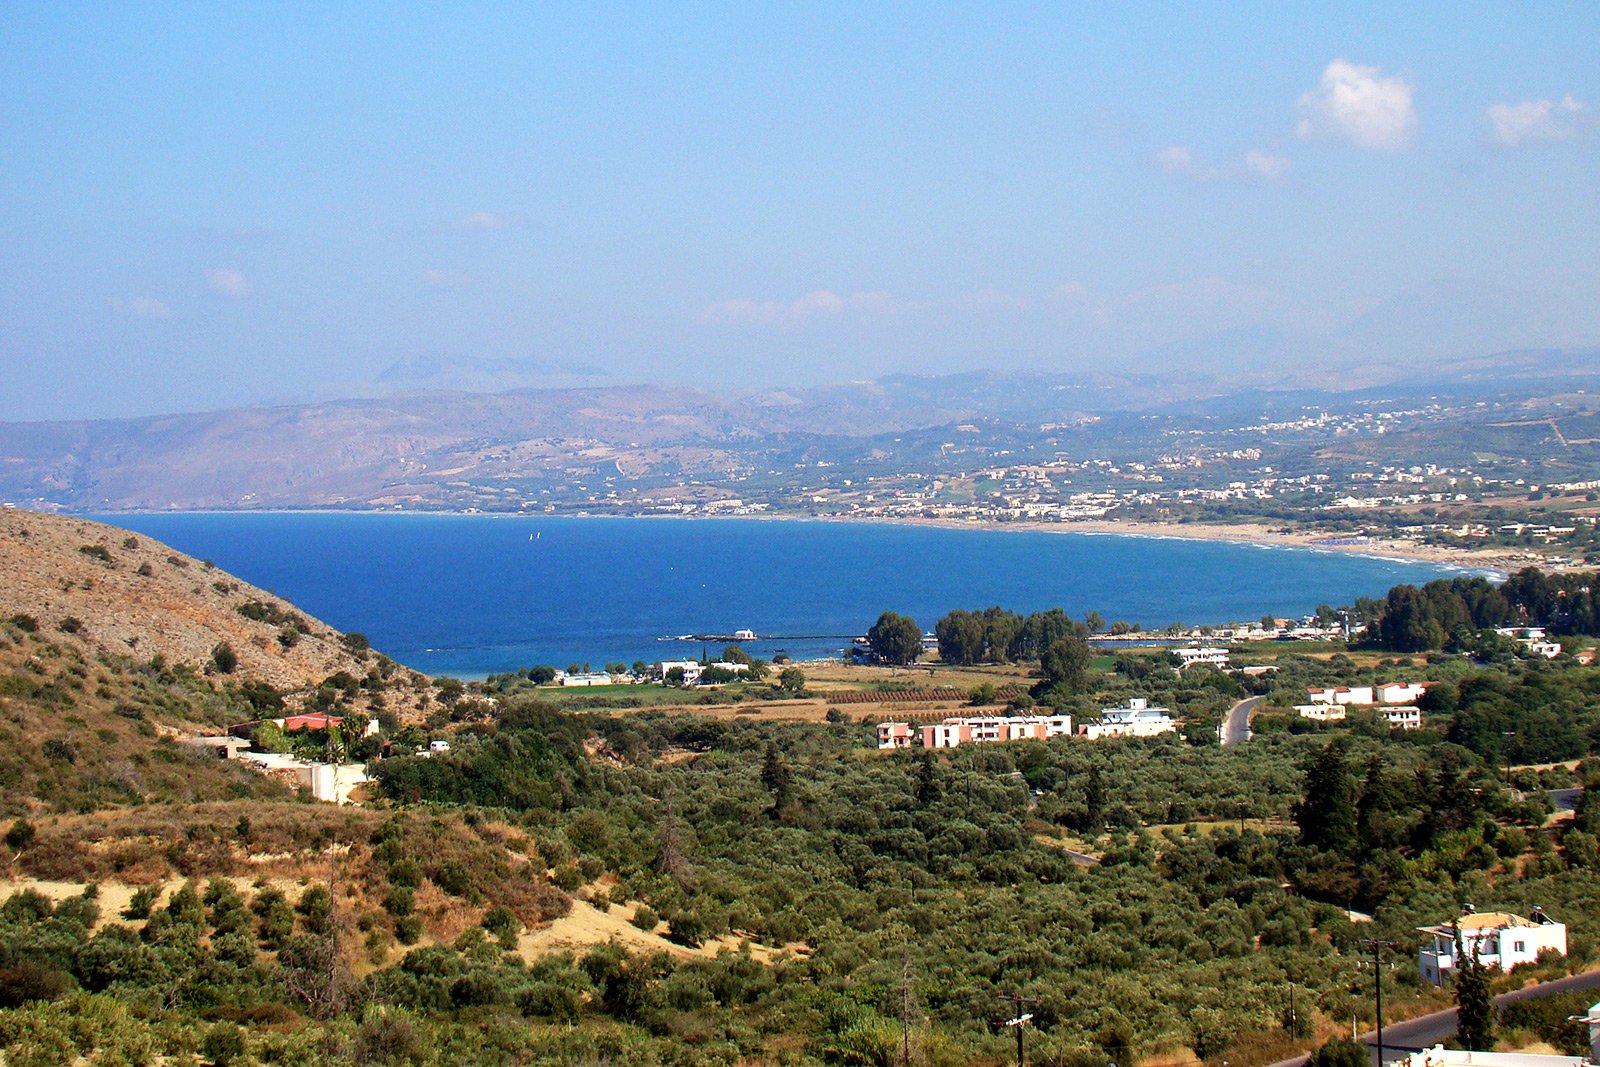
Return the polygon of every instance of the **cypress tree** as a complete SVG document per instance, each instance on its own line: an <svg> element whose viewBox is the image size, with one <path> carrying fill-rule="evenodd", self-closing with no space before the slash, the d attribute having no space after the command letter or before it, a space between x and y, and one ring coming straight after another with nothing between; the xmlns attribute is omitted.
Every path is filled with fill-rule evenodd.
<svg viewBox="0 0 1600 1067"><path fill-rule="evenodd" d="M1347 769L1343 745L1334 741L1324 748L1307 771L1304 797L1294 805L1293 814L1300 831L1301 842L1324 851L1349 853L1357 842L1357 815L1354 783Z"/></svg>

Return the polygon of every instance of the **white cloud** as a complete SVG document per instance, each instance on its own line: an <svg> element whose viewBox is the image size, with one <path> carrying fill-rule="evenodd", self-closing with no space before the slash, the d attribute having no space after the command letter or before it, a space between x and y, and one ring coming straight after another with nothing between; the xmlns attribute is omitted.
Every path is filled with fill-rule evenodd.
<svg viewBox="0 0 1600 1067"><path fill-rule="evenodd" d="M251 290L250 282L242 272L232 268L212 268L205 272L208 285L215 293L232 298L241 298L250 294Z"/></svg>
<svg viewBox="0 0 1600 1067"><path fill-rule="evenodd" d="M1155 154L1155 162L1163 170L1171 174L1193 174L1197 170L1191 150L1184 146L1175 146L1164 147Z"/></svg>
<svg viewBox="0 0 1600 1067"><path fill-rule="evenodd" d="M902 310L905 306L898 303L885 291L859 292L843 295L827 290L817 290L803 295L792 301L755 301L744 299L722 301L705 308L698 317L703 322L722 325L745 323L774 323L793 324L819 317L834 317L849 312L879 314Z"/></svg>
<svg viewBox="0 0 1600 1067"><path fill-rule="evenodd" d="M1239 163L1220 168L1201 163L1187 146L1175 145L1161 149L1153 157L1154 163L1166 173L1205 182L1251 178L1279 181L1287 175L1290 165L1288 158L1257 150L1247 152Z"/></svg>
<svg viewBox="0 0 1600 1067"><path fill-rule="evenodd" d="M423 284L431 288L444 289L454 289L459 288L465 284L466 280L465 276L455 272L441 269L431 269L424 271L422 277Z"/></svg>
<svg viewBox="0 0 1600 1067"><path fill-rule="evenodd" d="M959 294L952 300L956 307L967 310L1002 310L1019 311L1029 309L1034 302L1027 297L987 286Z"/></svg>
<svg viewBox="0 0 1600 1067"><path fill-rule="evenodd" d="M152 297L137 297L128 299L114 298L109 302L114 311L139 319L154 320L164 319L170 317L170 309L161 301Z"/></svg>
<svg viewBox="0 0 1600 1067"><path fill-rule="evenodd" d="M485 212L476 212L464 216L460 221L460 225L463 229L486 231L508 229L519 225L524 221L520 215Z"/></svg>
<svg viewBox="0 0 1600 1067"><path fill-rule="evenodd" d="M1286 157L1257 150L1249 150L1244 157L1244 166L1247 172L1266 181L1276 182L1285 179L1290 169L1291 163Z"/></svg>
<svg viewBox="0 0 1600 1067"><path fill-rule="evenodd" d="M1495 140L1502 145L1515 146L1527 142L1567 140L1581 132L1589 106L1568 94L1559 103L1548 100L1529 100L1514 105L1502 104L1493 105L1486 110L1486 116L1493 128Z"/></svg>
<svg viewBox="0 0 1600 1067"><path fill-rule="evenodd" d="M1303 93L1298 102L1301 118L1296 131L1301 138L1333 137L1345 140L1362 149L1395 151L1408 146L1417 125L1412 86L1399 76L1383 76L1379 68L1354 64L1342 59L1335 59L1326 67L1316 89Z"/></svg>

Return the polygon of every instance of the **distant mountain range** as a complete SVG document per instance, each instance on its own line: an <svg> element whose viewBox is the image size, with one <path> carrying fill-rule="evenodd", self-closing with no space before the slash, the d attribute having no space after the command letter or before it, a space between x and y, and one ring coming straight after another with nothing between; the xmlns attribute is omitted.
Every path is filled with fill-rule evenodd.
<svg viewBox="0 0 1600 1067"><path fill-rule="evenodd" d="M478 391L467 387L540 377L542 365L530 360L401 364L385 377L392 386L454 381L461 389L404 391L404 395L131 419L38 423L0 423L0 499L28 506L91 510L457 506L449 487L470 484L512 498L540 487L579 485L599 471L644 487L690 485L796 457L877 454L876 438L992 418L1023 424L1089 427L1081 444L1092 447L1096 421L1114 413L1253 417L1366 397L1582 394L1600 379L1600 349L1520 351L1446 362L1426 370L1388 364L1278 371L1261 380L1198 371L1180 378L1111 370L1091 375L977 372L937 377L901 376L822 387L697 389L628 385Z"/></svg>

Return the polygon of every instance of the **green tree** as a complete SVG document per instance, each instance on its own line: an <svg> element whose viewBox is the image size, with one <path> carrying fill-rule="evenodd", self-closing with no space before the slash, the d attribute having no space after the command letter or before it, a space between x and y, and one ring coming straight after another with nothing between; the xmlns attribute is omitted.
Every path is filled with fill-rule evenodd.
<svg viewBox="0 0 1600 1067"><path fill-rule="evenodd" d="M1093 654L1091 647L1079 633L1069 633L1055 640L1044 651L1040 660L1040 667L1043 678L1042 688L1046 690L1060 688L1072 693L1082 692Z"/></svg>
<svg viewBox="0 0 1600 1067"><path fill-rule="evenodd" d="M940 657L946 663L965 665L981 662L984 656L986 628L982 617L966 610L956 610L948 613L936 622L935 631Z"/></svg>
<svg viewBox="0 0 1600 1067"><path fill-rule="evenodd" d="M775 813L787 804L792 786L792 774L783 759L776 743L768 742L765 749L762 771L762 783L773 796L773 804L772 811Z"/></svg>
<svg viewBox="0 0 1600 1067"><path fill-rule="evenodd" d="M895 665L906 665L915 661L921 650L921 631L914 619L891 611L883 612L866 634L869 646L874 656L882 662Z"/></svg>
<svg viewBox="0 0 1600 1067"><path fill-rule="evenodd" d="M785 692L797 695L805 692L806 682L806 677L803 671L797 667L788 667L781 671L778 677L778 687Z"/></svg>
<svg viewBox="0 0 1600 1067"><path fill-rule="evenodd" d="M921 756L917 776L916 797L920 806L926 807L938 798L939 790L936 765L931 752L924 750Z"/></svg>
<svg viewBox="0 0 1600 1067"><path fill-rule="evenodd" d="M1333 742L1323 748L1307 771L1303 798L1294 805L1293 814L1300 831L1300 839L1304 843L1322 850L1344 853L1352 849L1357 839L1357 816L1355 786L1346 764L1344 748L1340 742Z"/></svg>
<svg viewBox="0 0 1600 1067"><path fill-rule="evenodd" d="M1371 1056L1367 1048L1354 1040L1344 1037L1338 1037L1330 1040L1311 1053L1307 1067L1370 1067Z"/></svg>
<svg viewBox="0 0 1600 1067"><path fill-rule="evenodd" d="M1455 991L1458 1011L1458 1038L1470 1050L1488 1050L1493 1048L1496 1024L1496 1011L1493 1001L1488 968L1479 962L1475 950L1472 954L1463 953L1458 930L1456 952L1459 968Z"/></svg>

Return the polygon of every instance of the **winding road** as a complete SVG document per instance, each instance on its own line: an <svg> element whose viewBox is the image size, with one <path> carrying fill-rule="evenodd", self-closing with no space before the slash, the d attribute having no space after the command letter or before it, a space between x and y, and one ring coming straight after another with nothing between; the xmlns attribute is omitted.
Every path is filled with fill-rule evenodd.
<svg viewBox="0 0 1600 1067"><path fill-rule="evenodd" d="M1387 1024L1384 1029L1384 1062L1389 1063L1403 1058L1412 1052L1431 1047L1456 1033L1457 1026L1456 1009L1452 1008L1403 1021ZM1519 1001L1543 998L1574 990L1600 990L1600 971L1590 971L1500 994L1493 999L1498 1007ZM1378 1063L1375 1031L1362 1034L1359 1040L1370 1047L1375 1067ZM1309 1056L1302 1055L1275 1063L1269 1067L1303 1067Z"/></svg>
<svg viewBox="0 0 1600 1067"><path fill-rule="evenodd" d="M1223 720L1221 732L1221 745L1226 746L1233 746L1249 740L1251 736L1249 721L1257 706L1265 700L1265 696L1255 696L1236 703Z"/></svg>

